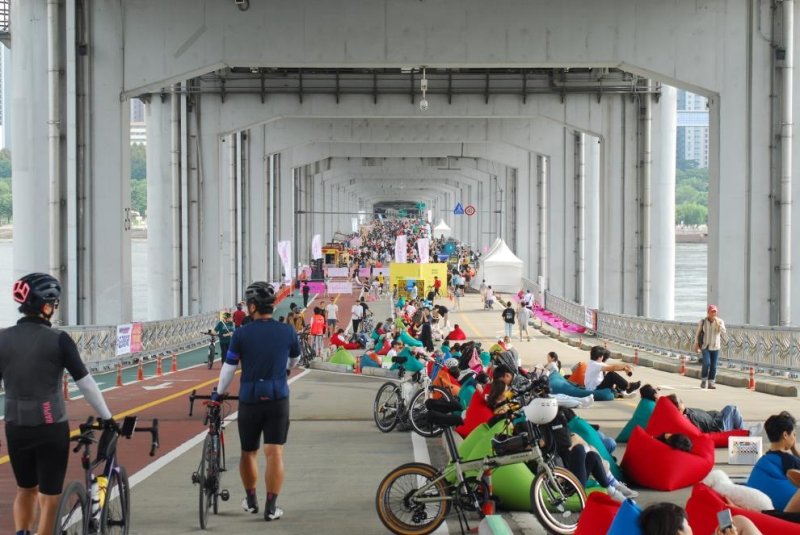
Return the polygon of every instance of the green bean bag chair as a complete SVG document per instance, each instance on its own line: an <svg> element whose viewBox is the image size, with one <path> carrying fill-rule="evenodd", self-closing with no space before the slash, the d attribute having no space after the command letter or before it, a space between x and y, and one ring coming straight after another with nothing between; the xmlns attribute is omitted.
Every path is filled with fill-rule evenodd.
<svg viewBox="0 0 800 535"><path fill-rule="evenodd" d="M356 361L354 356L347 350L342 347L339 347L330 358L330 362L336 364L340 364L345 365L354 366Z"/></svg>
<svg viewBox="0 0 800 535"><path fill-rule="evenodd" d="M568 381L561 374L551 373L549 377L550 389L553 394L562 394L574 397L586 397L593 393L595 401L609 401L614 399L614 394L612 390L608 388L601 389L592 391L581 388Z"/></svg>
<svg viewBox="0 0 800 535"><path fill-rule="evenodd" d="M423 343L420 341L415 339L409 335L407 331L403 330L398 337L406 346L415 347L422 347Z"/></svg>
<svg viewBox="0 0 800 535"><path fill-rule="evenodd" d="M655 402L648 399L641 399L634 412L631 418L618 435L616 439L617 442L626 442L630 439L630 434L637 425L646 428L655 407Z"/></svg>
<svg viewBox="0 0 800 535"><path fill-rule="evenodd" d="M600 436L596 430L585 420L576 415L568 424L569 430L581 437L584 441L595 449L604 460L608 461L611 473L619 480L623 480L622 472L613 456L608 451L604 445Z"/></svg>

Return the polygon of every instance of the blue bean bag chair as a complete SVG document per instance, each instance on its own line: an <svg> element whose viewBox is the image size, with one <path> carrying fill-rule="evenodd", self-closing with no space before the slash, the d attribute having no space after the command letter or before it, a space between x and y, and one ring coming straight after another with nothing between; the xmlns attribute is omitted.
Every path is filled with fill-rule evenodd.
<svg viewBox="0 0 800 535"><path fill-rule="evenodd" d="M767 453L760 458L754 466L746 484L748 486L762 491L770 497L776 510L783 511L789 501L798 489L788 480L782 467L781 459L779 455Z"/></svg>
<svg viewBox="0 0 800 535"><path fill-rule="evenodd" d="M627 442L634 427L639 426L643 428L646 428L655 407L655 402L648 399L641 399L634 412L631 418L619 434L616 439L617 442Z"/></svg>
<svg viewBox="0 0 800 535"><path fill-rule="evenodd" d="M551 373L549 377L550 389L553 394L562 394L574 397L586 397L593 393L595 401L609 401L614 399L614 395L611 389L606 388L592 391L581 388L568 381L562 375L555 373Z"/></svg>
<svg viewBox="0 0 800 535"><path fill-rule="evenodd" d="M643 535L639 522L639 518L642 512L641 508L631 499L626 499L621 505L616 514L612 523L607 532L607 535Z"/></svg>
<svg viewBox="0 0 800 535"><path fill-rule="evenodd" d="M371 358L365 354L360 357L360 365L362 369L367 367L380 368L381 366Z"/></svg>
<svg viewBox="0 0 800 535"><path fill-rule="evenodd" d="M581 437L584 441L595 449L604 460L608 461L612 474L619 480L624 479L621 470L617 464L616 460L608 451L605 447L599 434L587 421L576 415L568 424L569 430Z"/></svg>

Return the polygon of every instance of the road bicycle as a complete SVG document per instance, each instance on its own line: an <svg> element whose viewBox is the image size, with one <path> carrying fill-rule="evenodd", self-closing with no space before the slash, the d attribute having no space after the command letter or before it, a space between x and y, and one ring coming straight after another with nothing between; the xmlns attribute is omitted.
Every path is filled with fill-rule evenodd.
<svg viewBox="0 0 800 535"><path fill-rule="evenodd" d="M539 445L543 436L539 427L552 421L558 412L557 400L550 398L533 398L522 410L527 420L515 428L513 421L521 416L520 411L511 410L501 417L506 423L506 430L492 439L493 455L472 459L462 459L458 452L452 428L462 423L461 416L447 413L461 409L459 405L435 400L428 401L428 421L445 428L444 437L451 462L442 470L425 463L409 463L397 467L382 480L376 494L376 509L381 522L393 533L407 535L425 535L433 532L444 522L452 507L456 511L462 533L470 530L467 514L474 513L483 518L484 505L491 499L489 473L497 467L524 462L535 475L530 488L532 511L549 533L566 535L574 533L586 502L586 493L577 478L567 469L555 466L555 453L543 453Z"/></svg>
<svg viewBox="0 0 800 535"><path fill-rule="evenodd" d="M192 483L199 486L199 520L201 529L207 529L209 510L213 510L213 514L218 514L218 508L219 500L228 501L230 497L229 491L221 487L222 472L226 471L224 423L227 401L232 400L239 400L238 396L231 396L226 394L220 397L220 401L212 401L212 395L198 395L194 389L189 396L190 407L189 416L193 415L194 400L205 400L206 412L203 423L208 426L208 432L205 438L198 467L191 477Z"/></svg>
<svg viewBox="0 0 800 535"><path fill-rule="evenodd" d="M313 345L312 335L309 334L309 330L307 329L298 334L301 348L300 365L305 368L309 368L313 360L318 356Z"/></svg>
<svg viewBox="0 0 800 535"><path fill-rule="evenodd" d="M217 335L212 331L210 330L202 333L210 337L208 349L208 353L207 362L208 369L212 369L215 360L216 354L216 343Z"/></svg>
<svg viewBox="0 0 800 535"><path fill-rule="evenodd" d="M390 381L383 384L379 389L374 400L373 411L374 420L379 430L385 433L391 432L398 424L410 426L415 432L425 437L435 437L441 435L444 429L440 426L431 422L426 418L427 410L425 403L428 399L440 399L451 400L453 396L450 391L438 386L432 385L429 376L422 370L407 377L403 364L407 361L407 357L395 357L393 361L400 365L398 370L399 382Z"/></svg>
<svg viewBox="0 0 800 535"><path fill-rule="evenodd" d="M129 439L134 432L149 432L151 436L150 457L154 456L159 446L159 426L158 419L153 419L151 427L143 428L136 428L137 416L126 416L121 427L109 427L91 417L79 427L80 434L69 439L78 443L72 451L76 453L82 449L81 462L85 473L84 482L74 481L70 483L62 494L57 508L54 535L62 535L67 534L74 535L94 533L127 535L129 531L131 522L130 503L130 489L126 469L117 461L117 444L119 436ZM92 446L97 443L97 457L92 461ZM102 431L100 438L95 438L95 431ZM102 465L102 471L95 475L95 470Z"/></svg>

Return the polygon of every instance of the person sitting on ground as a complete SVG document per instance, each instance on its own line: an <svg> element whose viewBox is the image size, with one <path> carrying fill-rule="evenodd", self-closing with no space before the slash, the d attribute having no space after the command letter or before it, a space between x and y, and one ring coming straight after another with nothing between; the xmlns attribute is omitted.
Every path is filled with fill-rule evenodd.
<svg viewBox="0 0 800 535"><path fill-rule="evenodd" d="M391 344L391 348L382 359L381 367L388 369L391 368L394 363L394 359L403 349L404 345L402 341L395 338Z"/></svg>
<svg viewBox="0 0 800 535"><path fill-rule="evenodd" d="M692 535L693 532L689 524L685 510L677 504L661 502L650 505L642 511L639 517L639 525L644 535ZM718 535L761 535L761 531L747 518L741 515L734 515L733 520L733 526L723 532L718 526L714 533Z"/></svg>
<svg viewBox="0 0 800 535"><path fill-rule="evenodd" d="M686 408L681 399L675 394L671 394L666 396L689 420L694 425L704 433L726 431L743 428L743 418L738 408L734 405L727 405L720 411L707 411L695 408Z"/></svg>
<svg viewBox="0 0 800 535"><path fill-rule="evenodd" d="M347 350L360 349L360 344L353 342L348 342L344 335L344 329L339 328L335 334L331 337L330 342L333 346L342 347Z"/></svg>
<svg viewBox="0 0 800 535"><path fill-rule="evenodd" d="M692 441L687 435L679 433L663 433L656 438L660 441L668 445L674 449L680 450L686 452L691 452L693 445Z"/></svg>
<svg viewBox="0 0 800 535"><path fill-rule="evenodd" d="M460 328L459 324L455 324L453 330L447 335L446 340L466 340L467 337L463 330Z"/></svg>
<svg viewBox="0 0 800 535"><path fill-rule="evenodd" d="M612 388L618 396L627 397L635 394L641 385L639 381L630 383L618 374L617 371L625 371L629 376L632 375L632 367L626 363L610 364L606 362L610 357L610 352L601 346L593 346L590 351L590 359L587 364L585 380L585 389L591 391L606 388Z"/></svg>
<svg viewBox="0 0 800 535"><path fill-rule="evenodd" d="M553 373L557 374L561 372L562 365L556 352L552 351L547 354L546 358L546 362L544 368L548 373L548 374Z"/></svg>
<svg viewBox="0 0 800 535"><path fill-rule="evenodd" d="M494 367L492 371L492 381L486 398L487 404L496 414L502 414L506 412L510 409L508 402L512 394L510 387L513 381L516 371L502 364Z"/></svg>

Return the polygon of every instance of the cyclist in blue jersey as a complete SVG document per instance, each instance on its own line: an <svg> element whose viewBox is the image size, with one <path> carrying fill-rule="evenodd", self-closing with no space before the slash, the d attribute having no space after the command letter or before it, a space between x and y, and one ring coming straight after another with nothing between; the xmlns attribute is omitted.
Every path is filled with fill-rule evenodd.
<svg viewBox="0 0 800 535"><path fill-rule="evenodd" d="M240 362L242 367L240 380L238 425L241 447L240 473L246 494L241 506L245 511L255 514L259 511L256 489L258 476L257 453L263 436L266 470L265 475L267 496L264 517L268 522L283 517L283 510L275 506L284 480L283 447L287 440L289 424L289 391L288 378L289 370L297 365L301 352L297 334L292 326L272 320L275 298L275 289L266 282L254 282L246 289L245 298L248 312L253 321L234 331L220 374L219 383L212 399L217 399L229 387Z"/></svg>
<svg viewBox="0 0 800 535"><path fill-rule="evenodd" d="M0 378L5 386L5 421L6 443L17 486L13 509L16 535L28 535L33 532L37 502L39 507L38 534L51 534L68 463L69 441L69 424L61 386L65 368L70 374L86 399L103 420L107 428L116 428L115 423L99 389L82 361L75 343L67 333L51 327L50 320L59 305L61 287L57 279L45 273L31 273L16 281L13 288L13 297L23 315L16 325L0 331Z"/></svg>

